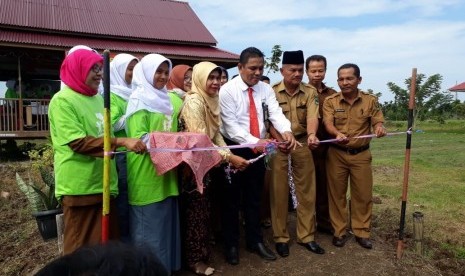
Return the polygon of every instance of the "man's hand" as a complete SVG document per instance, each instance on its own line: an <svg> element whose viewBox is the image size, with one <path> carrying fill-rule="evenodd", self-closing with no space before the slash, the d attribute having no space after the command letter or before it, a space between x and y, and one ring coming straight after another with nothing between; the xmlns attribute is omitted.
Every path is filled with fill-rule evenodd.
<svg viewBox="0 0 465 276"><path fill-rule="evenodd" d="M377 125L375 129L375 133L378 138L381 137L386 136L387 133L386 130L382 124L378 124L380 125Z"/></svg>
<svg viewBox="0 0 465 276"><path fill-rule="evenodd" d="M287 149L292 150L290 149L295 150L296 146L297 148L298 143L295 139L295 138L292 133L293 132L284 132L282 135L284 142L287 142Z"/></svg>
<svg viewBox="0 0 465 276"><path fill-rule="evenodd" d="M314 133L310 133L307 140L308 147L312 150L318 147L319 143L319 140Z"/></svg>
<svg viewBox="0 0 465 276"><path fill-rule="evenodd" d="M247 168L247 167L249 164L249 162L243 158L239 156L235 155L231 155L229 159L229 161L235 168L240 170L241 171L242 171Z"/></svg>
<svg viewBox="0 0 465 276"><path fill-rule="evenodd" d="M338 140L337 143L340 144L347 144L349 141L348 137L342 133L340 132L338 132L336 138Z"/></svg>
<svg viewBox="0 0 465 276"><path fill-rule="evenodd" d="M289 154L291 151L291 149L288 149L288 144L286 143L279 143L278 146L279 151L283 153L284 154Z"/></svg>
<svg viewBox="0 0 465 276"><path fill-rule="evenodd" d="M117 139L118 143L117 142L118 146L123 146L127 148L127 150L132 151L138 154L141 154L146 152L147 150L145 143L143 143L140 139L134 138L119 138Z"/></svg>
<svg viewBox="0 0 465 276"><path fill-rule="evenodd" d="M272 140L266 139L261 139L256 143L261 145L257 146L254 148L257 152L262 153L265 151L265 145L271 141Z"/></svg>

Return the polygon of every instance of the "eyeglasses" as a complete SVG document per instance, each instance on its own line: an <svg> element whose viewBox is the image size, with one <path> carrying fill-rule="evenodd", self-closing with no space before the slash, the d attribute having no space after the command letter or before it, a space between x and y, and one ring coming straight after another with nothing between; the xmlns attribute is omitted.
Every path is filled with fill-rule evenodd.
<svg viewBox="0 0 465 276"><path fill-rule="evenodd" d="M91 71L97 74L100 72L103 72L103 66L98 66L100 65L96 64L92 67L91 66Z"/></svg>
<svg viewBox="0 0 465 276"><path fill-rule="evenodd" d="M190 77L184 77L184 82L191 82L192 80L192 78Z"/></svg>

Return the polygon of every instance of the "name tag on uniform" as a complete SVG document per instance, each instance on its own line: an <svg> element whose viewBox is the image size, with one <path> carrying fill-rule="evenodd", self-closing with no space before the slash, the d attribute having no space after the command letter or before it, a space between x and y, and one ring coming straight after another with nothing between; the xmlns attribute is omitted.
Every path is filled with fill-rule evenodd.
<svg viewBox="0 0 465 276"><path fill-rule="evenodd" d="M334 111L339 112L345 112L345 109L337 109Z"/></svg>

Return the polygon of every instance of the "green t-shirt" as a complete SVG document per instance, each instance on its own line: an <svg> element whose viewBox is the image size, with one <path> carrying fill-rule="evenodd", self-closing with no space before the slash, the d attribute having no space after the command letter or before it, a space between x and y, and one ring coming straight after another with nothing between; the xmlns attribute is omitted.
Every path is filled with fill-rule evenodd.
<svg viewBox="0 0 465 276"><path fill-rule="evenodd" d="M14 99L19 98L19 97L16 91L12 89L8 88L6 92L5 93L5 98Z"/></svg>
<svg viewBox="0 0 465 276"><path fill-rule="evenodd" d="M179 195L177 181L177 170L174 169L162 175L157 175L156 168L152 162L149 154L139 155L132 153L128 153L127 157L128 179L128 189L129 203L132 205L145 205L161 201L170 196L175 196ZM146 110L139 110L128 118L126 122L128 133L128 137L140 138L145 134L152 132L164 131L164 124L167 119L164 114L151 112ZM171 117L172 122L170 132L176 132L178 125L178 116L182 105L182 101L178 96L173 94L170 98L173 109L173 113Z"/></svg>
<svg viewBox="0 0 465 276"><path fill-rule="evenodd" d="M50 124L50 130L54 151L54 165L56 186L55 191L56 197L60 198L64 195L85 195L98 194L103 192L103 158L89 156L74 152L68 145L71 141L88 136L99 137L103 136L104 125L103 122L103 98L99 95L89 97L75 92L68 87L62 88L62 90L55 94L50 103L48 112ZM110 191L112 195L117 195L117 178L115 162L112 158L111 163L110 186Z"/></svg>
<svg viewBox="0 0 465 276"><path fill-rule="evenodd" d="M111 125L114 126L121 118L121 117L125 115L127 106L127 101L122 98L114 93L110 93L110 105L111 121ZM124 128L122 129L114 132L115 137L127 137L125 129Z"/></svg>

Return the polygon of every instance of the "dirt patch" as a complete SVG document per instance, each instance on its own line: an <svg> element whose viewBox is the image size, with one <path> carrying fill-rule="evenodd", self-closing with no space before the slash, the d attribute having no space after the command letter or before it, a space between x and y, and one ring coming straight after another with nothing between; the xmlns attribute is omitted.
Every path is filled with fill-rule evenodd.
<svg viewBox="0 0 465 276"><path fill-rule="evenodd" d="M385 176L398 175L400 175L401 171L401 168L394 166L373 166L373 174Z"/></svg>
<svg viewBox="0 0 465 276"><path fill-rule="evenodd" d="M395 259L396 252L398 221L398 210L382 209L382 202L374 212L373 232L374 248L370 250L363 249L352 239L342 248L334 247L331 243L332 236L326 235L317 235L316 239L327 252L323 255L315 255L295 243L295 213L289 213L289 226L291 235L290 256L286 258L279 258L274 262L267 262L260 259L257 255L247 252L243 243L240 251L240 264L236 266L230 266L224 261L221 243L216 244L213 249L212 264L216 269L216 275L371 275L464 275L465 260L457 259L452 252L442 247L440 243L430 239L426 239L427 257L422 257L413 253L411 235L407 230L404 257L400 260ZM15 183L14 172L21 168L21 164L16 163L0 164L0 191L5 191L11 193L8 199L0 198L0 275L30 275L58 256L56 240L44 242L38 232L35 222L27 208L27 201L17 188ZM271 229L266 229L264 233L266 241L274 250ZM193 275L189 272L182 271L176 275Z"/></svg>

